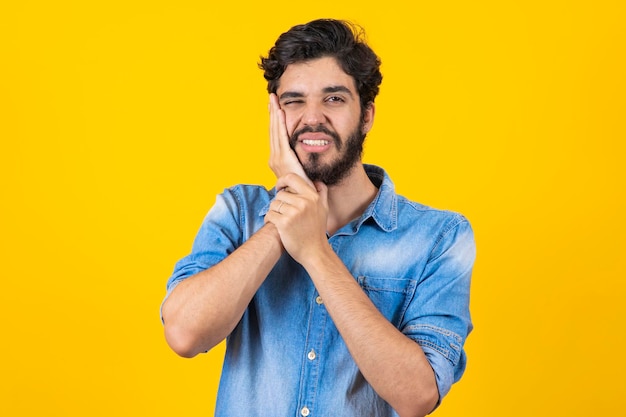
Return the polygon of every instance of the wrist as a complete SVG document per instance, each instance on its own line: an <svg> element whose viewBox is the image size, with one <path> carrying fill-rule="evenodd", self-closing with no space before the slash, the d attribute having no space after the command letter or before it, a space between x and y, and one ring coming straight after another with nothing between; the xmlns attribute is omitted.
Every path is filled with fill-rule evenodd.
<svg viewBox="0 0 626 417"><path fill-rule="evenodd" d="M327 240L325 240L319 244L316 250L307 250L307 256L300 262L310 275L312 275L324 269L333 269L333 265L338 262L343 265L342 261L338 257Z"/></svg>
<svg viewBox="0 0 626 417"><path fill-rule="evenodd" d="M267 238L269 242L274 243L279 246L284 251L284 247L278 230L275 224L270 222L266 222L260 230L257 233Z"/></svg>

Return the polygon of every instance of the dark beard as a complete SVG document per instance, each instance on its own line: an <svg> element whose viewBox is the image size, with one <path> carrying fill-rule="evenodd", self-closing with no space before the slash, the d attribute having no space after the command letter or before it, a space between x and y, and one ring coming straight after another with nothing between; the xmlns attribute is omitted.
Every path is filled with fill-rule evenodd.
<svg viewBox="0 0 626 417"><path fill-rule="evenodd" d="M332 132L322 125L315 128L306 126L300 130L295 132L290 139L290 147L294 149L300 135L307 132L319 132L324 133L332 137L335 145L340 154L339 159L324 165L320 163L320 155L315 153L309 153L307 161L300 161L308 178L312 181L319 181L329 186L335 185L341 182L360 159L362 155L365 136L363 132L364 121L360 120L358 127L352 132L344 143L337 133ZM345 149L342 154L341 151L345 144Z"/></svg>

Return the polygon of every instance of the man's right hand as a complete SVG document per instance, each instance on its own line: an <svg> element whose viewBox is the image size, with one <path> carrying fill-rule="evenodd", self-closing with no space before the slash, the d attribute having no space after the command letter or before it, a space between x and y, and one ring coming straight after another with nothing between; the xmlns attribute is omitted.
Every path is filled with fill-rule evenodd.
<svg viewBox="0 0 626 417"><path fill-rule="evenodd" d="M274 94L270 94L269 100L270 122L270 151L269 166L274 173L277 179L282 177L289 173L295 173L304 179L311 187L315 189L315 187L306 174L302 166L295 153L291 148L289 144L289 136L287 131L285 115L279 104L278 97Z"/></svg>

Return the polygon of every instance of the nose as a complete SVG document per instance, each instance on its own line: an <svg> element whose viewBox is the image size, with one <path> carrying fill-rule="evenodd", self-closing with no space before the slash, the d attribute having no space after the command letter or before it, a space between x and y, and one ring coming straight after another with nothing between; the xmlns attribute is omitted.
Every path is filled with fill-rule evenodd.
<svg viewBox="0 0 626 417"><path fill-rule="evenodd" d="M312 102L308 102L304 108L304 112L302 116L302 124L310 126L315 126L324 123L325 119L323 109L321 104Z"/></svg>

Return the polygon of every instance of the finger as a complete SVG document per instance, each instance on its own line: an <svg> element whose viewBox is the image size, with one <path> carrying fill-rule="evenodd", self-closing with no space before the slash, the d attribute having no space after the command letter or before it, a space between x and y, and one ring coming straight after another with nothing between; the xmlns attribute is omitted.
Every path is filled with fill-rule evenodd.
<svg viewBox="0 0 626 417"><path fill-rule="evenodd" d="M317 191L323 206L328 208L328 187L323 182L317 181L314 184L315 188Z"/></svg>
<svg viewBox="0 0 626 417"><path fill-rule="evenodd" d="M279 231L285 226L286 222L289 222L289 218L282 214L274 210L270 209L264 216L264 223L271 223L276 225ZM284 205L281 209L282 210L284 209Z"/></svg>
<svg viewBox="0 0 626 417"><path fill-rule="evenodd" d="M270 204L269 208L270 210L280 214L283 214L285 208L290 205L285 201L281 199L275 198Z"/></svg>
<svg viewBox="0 0 626 417"><path fill-rule="evenodd" d="M277 119L278 115L277 116L278 110L277 98L275 94L270 94L269 99L270 121L270 149L273 154L276 154L279 150L278 129L279 123Z"/></svg>
<svg viewBox="0 0 626 417"><path fill-rule="evenodd" d="M314 184L315 188L320 195L322 195L325 197L327 196L328 186L327 188L326 184L320 181L316 181Z"/></svg>
<svg viewBox="0 0 626 417"><path fill-rule="evenodd" d="M285 175L278 178L275 188L282 191L279 192L288 192L294 194L302 194L316 190L311 186L313 185L308 179L306 180L299 175L291 173Z"/></svg>
<svg viewBox="0 0 626 417"><path fill-rule="evenodd" d="M279 150L285 152L290 152L291 150L289 143L289 136L287 130L286 121L284 112L280 106L277 96L274 93L273 97L274 103L274 111L275 117L274 122L276 139Z"/></svg>
<svg viewBox="0 0 626 417"><path fill-rule="evenodd" d="M297 205L298 203L297 202L300 198L292 189L286 188L285 189L278 191L275 196L274 201L278 200L290 205Z"/></svg>
<svg viewBox="0 0 626 417"><path fill-rule="evenodd" d="M267 223L272 223L278 227L281 220L281 215L274 211L273 210L269 210L266 214L264 218L264 222Z"/></svg>

